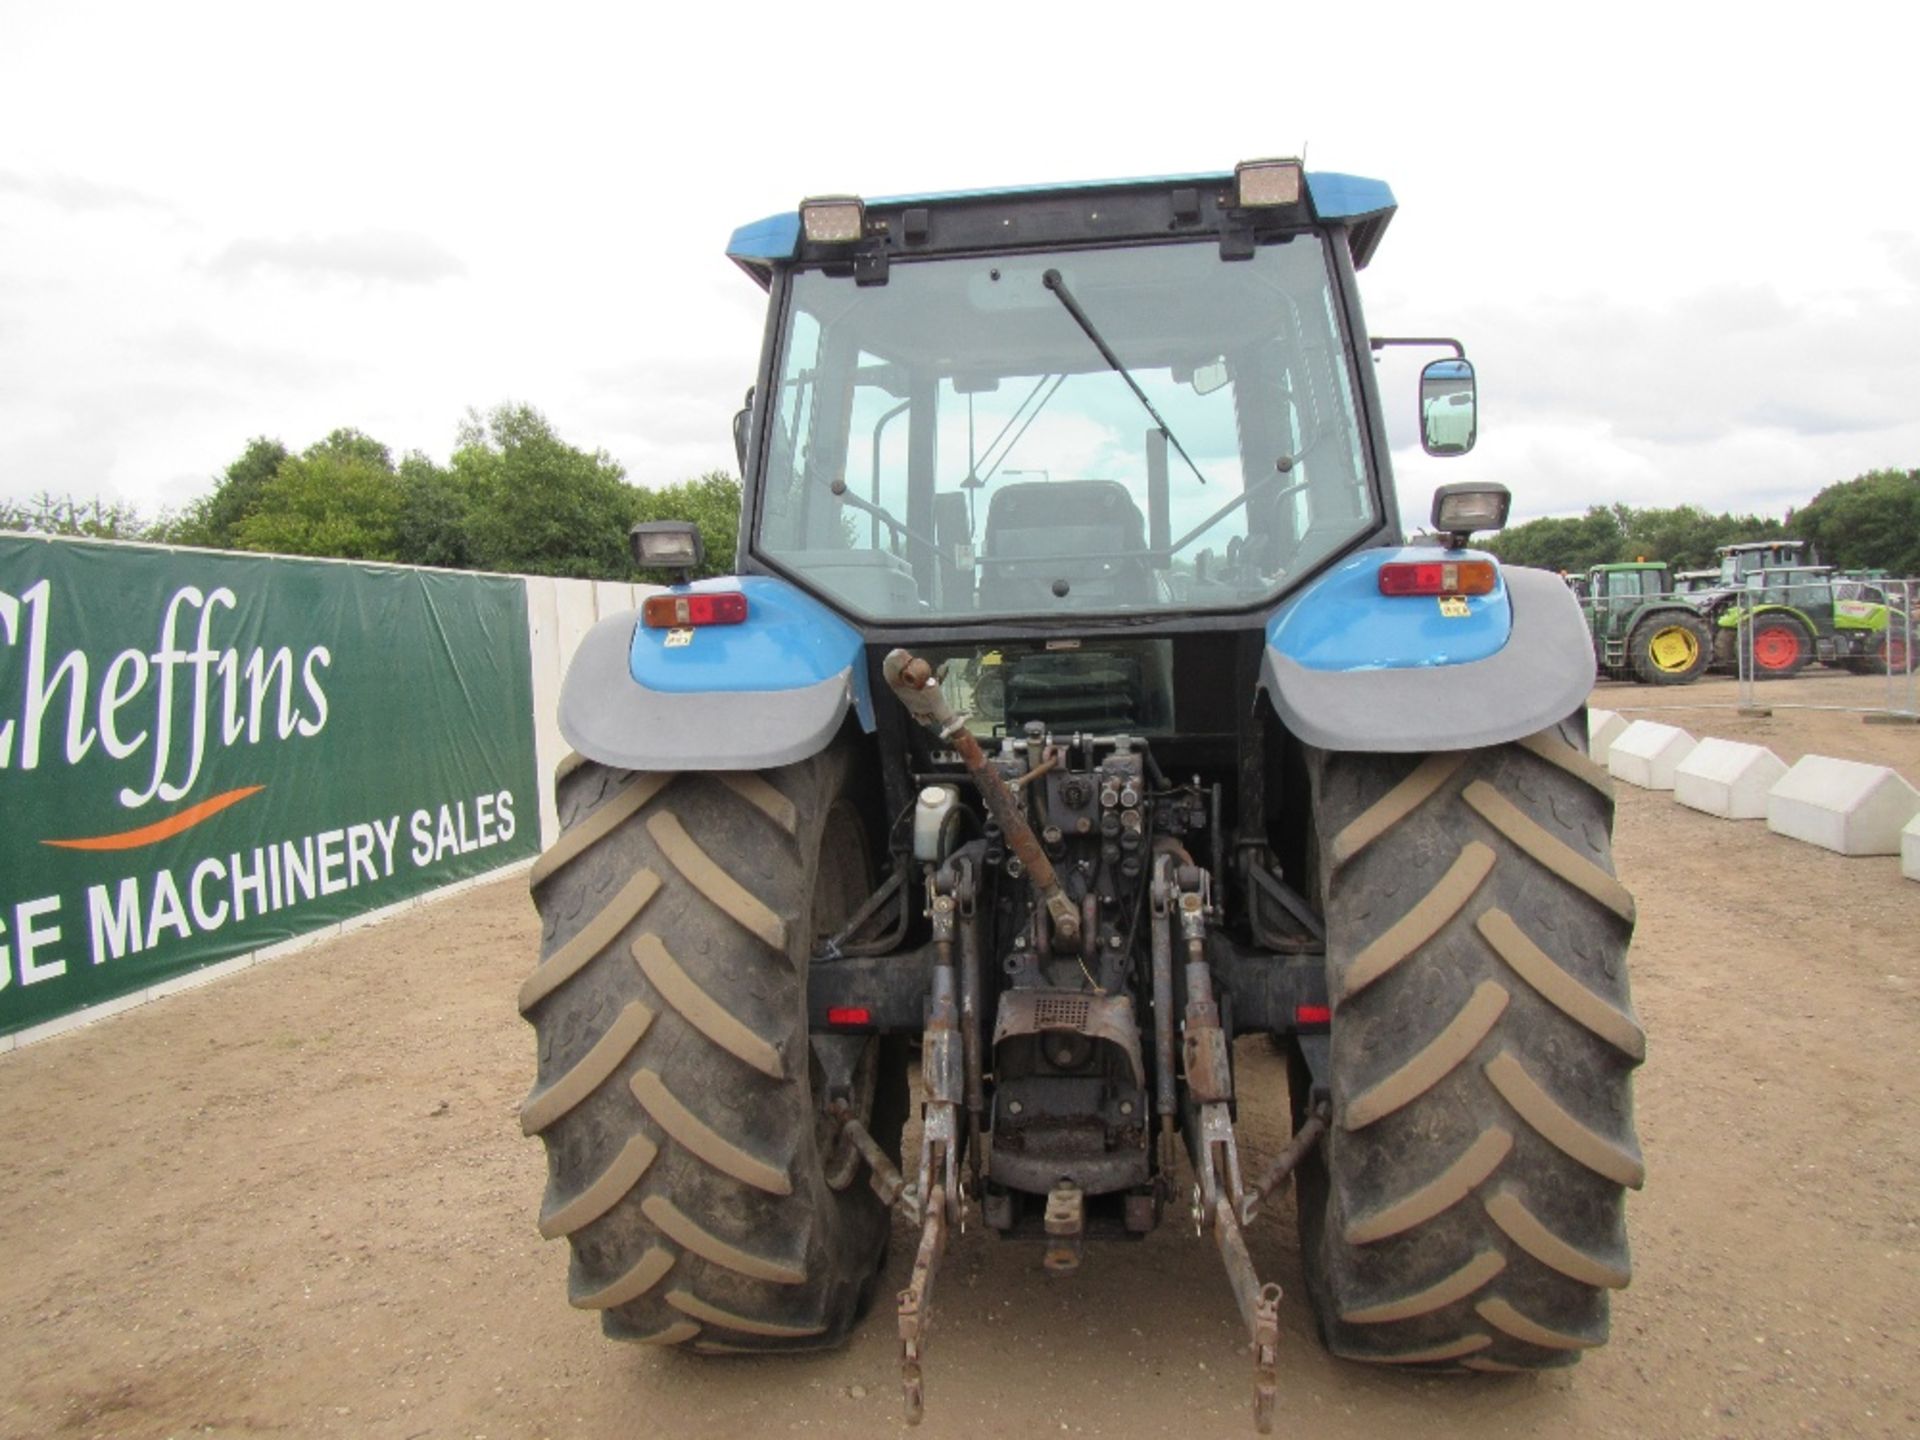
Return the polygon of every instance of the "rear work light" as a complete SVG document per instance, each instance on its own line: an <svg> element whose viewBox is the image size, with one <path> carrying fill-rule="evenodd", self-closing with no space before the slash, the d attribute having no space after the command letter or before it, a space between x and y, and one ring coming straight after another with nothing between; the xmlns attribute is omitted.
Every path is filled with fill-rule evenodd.
<svg viewBox="0 0 1920 1440"><path fill-rule="evenodd" d="M851 244L861 240L865 232L863 203L857 196L820 196L801 201L800 212L803 233L808 243L823 245Z"/></svg>
<svg viewBox="0 0 1920 1440"><path fill-rule="evenodd" d="M1459 561L1429 561L1383 564L1378 573L1379 593L1388 596L1448 596L1483 595L1493 592L1496 580L1496 568L1491 560L1463 560Z"/></svg>
<svg viewBox="0 0 1920 1440"><path fill-rule="evenodd" d="M1239 208L1255 208L1298 204L1303 190L1303 165L1298 159L1265 159L1239 163L1235 169L1235 185L1234 202Z"/></svg>
<svg viewBox="0 0 1920 1440"><path fill-rule="evenodd" d="M666 629L742 623L747 617L747 598L742 592L727 592L658 594L645 598L642 609L642 624L649 628Z"/></svg>

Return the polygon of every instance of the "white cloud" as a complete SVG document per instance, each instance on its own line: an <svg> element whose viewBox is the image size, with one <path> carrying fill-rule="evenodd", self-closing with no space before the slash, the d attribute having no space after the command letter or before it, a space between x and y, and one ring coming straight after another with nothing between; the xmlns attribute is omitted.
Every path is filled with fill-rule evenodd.
<svg viewBox="0 0 1920 1440"><path fill-rule="evenodd" d="M464 274L467 268L454 254L426 237L390 231L366 230L351 234L322 236L308 235L286 238L252 237L233 241L208 263L210 273L224 277L244 277L258 271L280 271L300 278L387 282L404 285L428 284Z"/></svg>
<svg viewBox="0 0 1920 1440"><path fill-rule="evenodd" d="M1393 356L1378 369L1401 484L1417 519L1433 484L1484 475L1512 484L1520 517L1620 499L1776 510L1866 468L1919 462L1920 192L1902 184L1911 125L1904 48L1855 41L1885 28L1885 9L1831 3L1813 25L1732 24L1716 12L1627 4L1593 17L1542 5L1378 7L1360 28L1348 13L1230 2L1152 39L1092 8L977 3L961 13L898 11L884 25L806 27L787 8L681 8L670 31L655 13L593 5L129 4L14 7L0 58L0 394L0 490L58 487L151 506L183 498L262 432L301 446L341 424L444 456L463 410L523 396L577 444L606 447L642 483L732 464L728 422L754 372L764 299L720 254L732 227L830 190L881 194L1213 168L1309 143L1313 166L1387 178L1403 205L1362 288L1377 332L1461 335L1481 369L1483 428L1473 455L1442 465L1410 443L1417 356Z"/></svg>

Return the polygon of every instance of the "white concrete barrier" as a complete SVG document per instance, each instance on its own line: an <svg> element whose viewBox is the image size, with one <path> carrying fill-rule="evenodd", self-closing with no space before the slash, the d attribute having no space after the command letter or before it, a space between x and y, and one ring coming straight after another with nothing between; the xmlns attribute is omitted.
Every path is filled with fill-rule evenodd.
<svg viewBox="0 0 1920 1440"><path fill-rule="evenodd" d="M1691 735L1677 727L1646 720L1632 722L1613 742L1607 754L1608 771L1617 780L1650 790L1673 790L1676 768L1698 744Z"/></svg>
<svg viewBox="0 0 1920 1440"><path fill-rule="evenodd" d="M1594 708L1589 710L1589 753L1591 759L1603 766L1608 763L1608 754L1613 743L1628 727L1629 722L1617 713L1609 709Z"/></svg>
<svg viewBox="0 0 1920 1440"><path fill-rule="evenodd" d="M1920 814L1916 814L1901 833L1901 869L1904 877L1920 882Z"/></svg>
<svg viewBox="0 0 1920 1440"><path fill-rule="evenodd" d="M1674 770L1674 792L1677 803L1725 819L1765 819L1767 811L1767 798L1774 785L1789 772L1784 761L1764 747L1711 737L1702 739Z"/></svg>
<svg viewBox="0 0 1920 1440"><path fill-rule="evenodd" d="M1766 805L1769 830L1846 855L1890 855L1902 853L1901 831L1920 811L1920 793L1891 768L1807 754L1772 788Z"/></svg>

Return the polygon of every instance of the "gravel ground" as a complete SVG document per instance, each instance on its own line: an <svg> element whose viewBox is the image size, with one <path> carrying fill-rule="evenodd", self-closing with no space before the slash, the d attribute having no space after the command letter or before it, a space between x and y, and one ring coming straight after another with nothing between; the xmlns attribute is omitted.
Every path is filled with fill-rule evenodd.
<svg viewBox="0 0 1920 1440"><path fill-rule="evenodd" d="M515 877L0 1059L0 1436L472 1436L900 1434L892 1325L876 1312L841 1353L799 1360L706 1360L609 1344L564 1299L565 1254L533 1231L545 1164L513 1118L532 1074L532 1039L513 1002L537 945L524 879ZM1307 1436L1909 1436L1920 1432L1920 1110L1912 1071L1920 1006L1920 889L1889 859L1847 860L1627 790L1619 798L1617 864L1641 904L1633 974L1652 1053L1637 1090L1649 1185L1629 1202L1637 1276L1615 1303L1614 1342L1569 1371L1465 1381L1387 1373L1328 1359L1311 1336L1286 1205L1254 1227L1255 1261L1283 1284L1280 1433ZM971 1230L949 1251L929 1357L927 1434L1248 1434L1249 1368L1212 1247L1171 1223L1141 1245L1093 1249L1076 1278L1049 1281L1032 1251ZM1920 783L1920 728L1866 726L1845 710L1779 710L1769 719L1738 718L1730 681L1677 691L1603 685L1594 702L1773 747L1889 763ZM1262 1045L1240 1044L1244 1132L1256 1167L1284 1138L1284 1075ZM1884 684L1817 674L1764 689L1774 704L1873 705ZM902 1283L911 1244L900 1234L887 1283Z"/></svg>

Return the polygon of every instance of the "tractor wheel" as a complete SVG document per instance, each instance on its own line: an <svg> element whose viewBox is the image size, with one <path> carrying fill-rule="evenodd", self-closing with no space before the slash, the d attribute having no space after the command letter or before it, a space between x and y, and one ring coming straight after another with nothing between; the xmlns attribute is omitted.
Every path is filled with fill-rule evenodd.
<svg viewBox="0 0 1920 1440"><path fill-rule="evenodd" d="M1612 795L1606 775L1586 757L1582 725L1572 721L1517 743L1473 751L1416 756L1309 752L1332 1011L1330 1128L1300 1172L1298 1197L1307 1285L1329 1349L1352 1359L1421 1367L1500 1371L1562 1366L1608 1338L1610 1291L1629 1282L1623 1191L1644 1181L1632 1115L1630 1075L1644 1057L1644 1036L1630 1006L1625 963L1635 904L1611 870Z"/></svg>
<svg viewBox="0 0 1920 1440"><path fill-rule="evenodd" d="M1899 631L1889 630L1882 633L1872 650L1868 654L1846 657L1845 668L1857 675L1877 676L1890 674L1903 676L1914 669L1914 657L1909 649L1905 635Z"/></svg>
<svg viewBox="0 0 1920 1440"><path fill-rule="evenodd" d="M1755 678L1765 680L1789 678L1801 672L1815 657L1814 638L1805 625L1790 615L1763 615L1742 626L1737 642L1741 652L1752 654Z"/></svg>
<svg viewBox="0 0 1920 1440"><path fill-rule="evenodd" d="M1705 671L1712 658L1712 634L1704 620L1695 615L1673 612L1650 617L1634 630L1629 645L1635 678L1652 685L1671 685L1691 683Z"/></svg>
<svg viewBox="0 0 1920 1440"><path fill-rule="evenodd" d="M869 891L868 848L844 747L764 774L667 774L618 771L572 757L556 779L562 834L530 872L542 926L542 962L520 988L519 1007L537 1031L538 1078L520 1113L523 1130L545 1141L549 1176L538 1228L571 1243L570 1303L599 1312L607 1335L705 1351L811 1350L840 1343L863 1309L885 1255L891 1220L824 1107L822 1056L835 1061L845 1094L883 1146L896 1150L906 1105L904 1051L856 1036L809 1043L804 981L814 943L845 920Z"/></svg>

